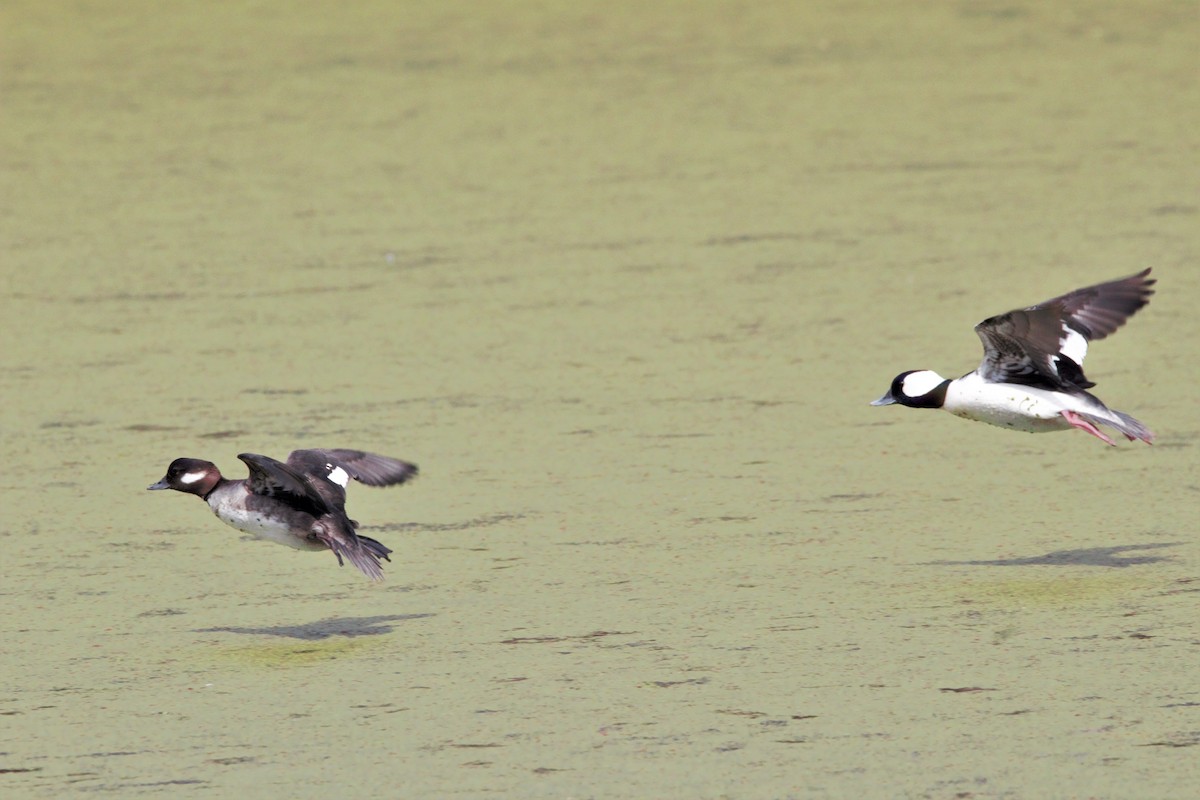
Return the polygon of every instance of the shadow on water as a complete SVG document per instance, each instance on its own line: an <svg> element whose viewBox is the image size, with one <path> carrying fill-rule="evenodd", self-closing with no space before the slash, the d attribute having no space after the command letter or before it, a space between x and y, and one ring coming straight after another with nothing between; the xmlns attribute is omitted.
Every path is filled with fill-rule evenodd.
<svg viewBox="0 0 1200 800"><path fill-rule="evenodd" d="M1174 556L1146 555L1122 556L1124 552L1180 546L1183 542L1170 542L1054 551L1044 555L1009 559L958 561L942 561L924 562L928 565L1024 566L1037 565L1060 566L1081 566L1123 568L1138 565L1174 560Z"/></svg>
<svg viewBox="0 0 1200 800"><path fill-rule="evenodd" d="M360 530L367 531L438 532L470 530L500 524L511 521L524 519L526 515L517 513L498 513L483 516L457 523L389 523L377 525L362 526Z"/></svg>
<svg viewBox="0 0 1200 800"><path fill-rule="evenodd" d="M320 640L338 636L350 638L355 637L384 635L392 632L396 626L388 623L432 617L432 613L343 618L336 618L299 625L254 628L234 627L215 627L195 630L194 632L223 632L241 634L275 636L305 640Z"/></svg>

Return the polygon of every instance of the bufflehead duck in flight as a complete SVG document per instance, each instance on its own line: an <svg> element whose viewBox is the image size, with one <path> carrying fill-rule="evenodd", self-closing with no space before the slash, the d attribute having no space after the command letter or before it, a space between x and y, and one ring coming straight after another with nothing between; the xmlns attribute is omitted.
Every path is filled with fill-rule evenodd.
<svg viewBox="0 0 1200 800"><path fill-rule="evenodd" d="M250 468L248 479L226 480L212 462L184 457L172 461L164 478L147 488L151 490L171 489L196 495L207 502L217 517L232 527L263 539L303 550L332 550L341 566L344 556L371 580L382 580L381 558L388 561L391 550L376 540L356 533L358 523L348 517L345 510L345 489L351 477L370 486L385 486L405 483L419 473L416 465L383 456L347 449L314 449L292 451L285 464L265 456L245 452L237 456Z"/></svg>
<svg viewBox="0 0 1200 800"><path fill-rule="evenodd" d="M1126 414L1110 409L1087 390L1096 385L1085 377L1082 366L1089 342L1110 336L1149 301L1155 279L1148 278L1149 268L1134 275L1076 290L1028 308L1015 310L985 320L974 328L983 343L984 357L978 369L954 380L946 379L931 370L908 371L896 376L888 392L870 405L882 406L896 403L915 408L943 409L963 418L1028 432L1046 432L1078 428L1111 445L1115 444L1097 425L1112 427L1129 439L1152 443L1154 436L1141 422Z"/></svg>

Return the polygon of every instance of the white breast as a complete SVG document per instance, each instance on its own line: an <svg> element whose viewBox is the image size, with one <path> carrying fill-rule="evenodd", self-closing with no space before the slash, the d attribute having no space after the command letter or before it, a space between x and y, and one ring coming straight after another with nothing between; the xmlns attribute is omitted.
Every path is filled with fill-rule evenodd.
<svg viewBox="0 0 1200 800"><path fill-rule="evenodd" d="M957 416L1002 427L1029 432L1045 432L1068 429L1072 427L1061 416L1062 411L1076 406L1071 396L1014 384L999 384L986 382L974 372L951 383L947 390L944 409Z"/></svg>
<svg viewBox="0 0 1200 800"><path fill-rule="evenodd" d="M315 541L299 536L283 521L266 515L260 511L253 511L236 502L222 502L209 502L215 515L225 523L258 539L277 543L301 550L325 550L325 545L319 541Z"/></svg>

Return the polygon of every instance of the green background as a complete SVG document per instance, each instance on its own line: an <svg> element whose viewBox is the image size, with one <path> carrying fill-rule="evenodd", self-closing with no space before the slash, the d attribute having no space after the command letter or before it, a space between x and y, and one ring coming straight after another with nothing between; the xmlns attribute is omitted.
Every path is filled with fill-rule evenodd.
<svg viewBox="0 0 1200 800"><path fill-rule="evenodd" d="M0 272L3 646L0 650L0 790L6 797L143 796L682 798L883 797L1193 797L1200 793L1196 512L1196 387L1200 21L1195 3L473 2L15 2L0 8ZM1153 303L1087 361L1100 398L1148 423L1158 442L1109 448L1079 432L1032 437L911 409L868 407L904 368L962 374L979 363L978 320L1148 266L1160 280ZM176 456L206 457L240 478L239 451L283 455L301 446L359 447L419 462L421 479L399 490L350 489L351 514L395 551L385 584L372 585L331 557L242 541L192 498L144 491Z"/></svg>

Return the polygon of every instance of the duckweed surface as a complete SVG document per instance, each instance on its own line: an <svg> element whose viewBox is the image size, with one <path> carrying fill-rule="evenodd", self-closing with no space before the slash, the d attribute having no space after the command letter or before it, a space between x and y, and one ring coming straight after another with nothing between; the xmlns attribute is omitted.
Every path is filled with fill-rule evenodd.
<svg viewBox="0 0 1200 800"><path fill-rule="evenodd" d="M1185 3L412 2L47 3L13 0L0 9L0 194L3 516L0 791L5 798L91 796L366 798L1193 797L1200 793L1196 405L1200 232L1195 180L1200 110L1195 6ZM906 368L961 374L977 365L979 319L1147 266L1161 279L1153 303L1087 359L1100 398L1148 423L1158 443L1108 448L1084 434L1021 435L928 412L867 406ZM350 514L395 551L384 584L372 585L331 557L242 540L192 497L145 490L177 455L207 458L239 476L239 451L284 455L295 446L362 447L419 462L420 480L392 491L351 487Z"/></svg>

